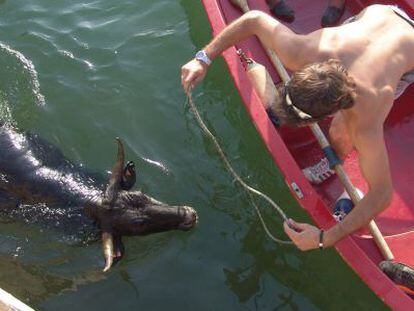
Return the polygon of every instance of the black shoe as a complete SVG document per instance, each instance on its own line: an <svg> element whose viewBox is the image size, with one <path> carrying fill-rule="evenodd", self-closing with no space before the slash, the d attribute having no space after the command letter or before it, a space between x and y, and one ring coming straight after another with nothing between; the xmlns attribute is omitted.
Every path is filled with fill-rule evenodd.
<svg viewBox="0 0 414 311"><path fill-rule="evenodd" d="M344 5L340 8L332 6L328 6L323 15L321 21L321 26L324 27L329 27L334 26L338 23L341 18L343 14L345 9L345 5Z"/></svg>
<svg viewBox="0 0 414 311"><path fill-rule="evenodd" d="M272 2L275 2L270 0L266 0L271 12L279 19L286 22L291 23L295 20L294 12L290 7L286 5L284 0L281 0L276 4L272 6Z"/></svg>

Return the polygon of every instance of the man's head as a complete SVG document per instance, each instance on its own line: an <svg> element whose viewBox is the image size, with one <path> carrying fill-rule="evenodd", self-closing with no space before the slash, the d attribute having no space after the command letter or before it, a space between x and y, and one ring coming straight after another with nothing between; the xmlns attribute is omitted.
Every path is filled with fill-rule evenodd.
<svg viewBox="0 0 414 311"><path fill-rule="evenodd" d="M356 95L356 86L354 81L348 74L346 70L339 60L331 59L325 62L310 64L293 74L290 81L278 89L280 94L281 101L273 106L273 111L279 118L282 124L299 126L322 120L326 117L342 109L347 109L353 106Z"/></svg>

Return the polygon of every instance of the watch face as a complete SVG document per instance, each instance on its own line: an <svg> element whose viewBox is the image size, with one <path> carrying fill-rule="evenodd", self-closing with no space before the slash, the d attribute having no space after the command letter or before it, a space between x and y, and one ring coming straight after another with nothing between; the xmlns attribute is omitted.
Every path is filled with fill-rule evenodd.
<svg viewBox="0 0 414 311"><path fill-rule="evenodd" d="M204 54L203 51L199 51L196 53L196 57L197 59L201 59L205 58L206 54L205 56L205 52Z"/></svg>
<svg viewBox="0 0 414 311"><path fill-rule="evenodd" d="M211 63L211 62L207 55L205 51L201 50L202 51L198 51L195 56L196 59L201 61L208 65Z"/></svg>

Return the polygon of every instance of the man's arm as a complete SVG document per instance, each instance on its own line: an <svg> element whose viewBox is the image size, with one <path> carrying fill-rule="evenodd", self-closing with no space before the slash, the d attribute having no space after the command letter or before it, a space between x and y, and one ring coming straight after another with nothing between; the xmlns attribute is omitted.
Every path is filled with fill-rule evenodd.
<svg viewBox="0 0 414 311"><path fill-rule="evenodd" d="M384 141L382 125L378 125L377 128L360 131L355 139L355 146L359 152L360 166L361 171L369 186L369 191L364 197L345 218L343 221L338 223L325 232L323 243L325 248L331 246L344 237L349 234L368 224L372 219L389 205L392 197L393 190L387 152ZM295 244L302 250L307 250L317 248L319 243L319 229L311 225L298 223L291 221L284 224L285 231ZM292 226L296 231L291 228Z"/></svg>
<svg viewBox="0 0 414 311"><path fill-rule="evenodd" d="M236 44L253 35L256 35L265 46L275 51L285 65L293 62L298 51L295 41L297 35L292 31L277 20L267 14L260 11L253 10L241 16L229 25L204 48L204 49L212 60L222 53L223 51Z"/></svg>
<svg viewBox="0 0 414 311"><path fill-rule="evenodd" d="M354 149L353 143L350 137L342 111L338 111L334 116L331 123L329 130L329 140L332 146L339 158L343 159Z"/></svg>
<svg viewBox="0 0 414 311"><path fill-rule="evenodd" d="M358 151L360 168L363 175L368 184L369 190L362 200L358 203L347 217L340 223L328 230L325 237L326 245L330 246L334 244L342 238L363 226L367 225L375 216L388 207L391 201L393 189L386 148L383 136L382 124L375 129L368 129L357 134L355 141L355 146Z"/></svg>
<svg viewBox="0 0 414 311"><path fill-rule="evenodd" d="M253 10L243 15L230 24L207 45L204 49L211 61L225 50L243 40L253 35L258 36L265 46L274 50L284 64L291 69L296 69L298 60L297 54L303 50L298 46L301 36L295 34L288 28L267 14L262 12ZM182 84L185 91L188 91L189 87L194 85L201 81L204 77L207 69L207 65L197 60L193 59L182 67L181 74Z"/></svg>

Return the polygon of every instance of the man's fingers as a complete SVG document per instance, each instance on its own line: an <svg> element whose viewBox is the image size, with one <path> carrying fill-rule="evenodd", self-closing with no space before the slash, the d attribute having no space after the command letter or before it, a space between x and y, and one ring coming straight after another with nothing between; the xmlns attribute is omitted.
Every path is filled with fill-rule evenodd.
<svg viewBox="0 0 414 311"><path fill-rule="evenodd" d="M187 66L182 66L181 70L181 74L184 75L188 73L190 71L185 67Z"/></svg>
<svg viewBox="0 0 414 311"><path fill-rule="evenodd" d="M294 230L296 232L301 232L303 230L298 223L297 223L291 219L288 219L286 222L290 229Z"/></svg>
<svg viewBox="0 0 414 311"><path fill-rule="evenodd" d="M188 77L186 79L183 86L186 93L187 93L193 88L201 81L203 80L204 76L197 73L190 73Z"/></svg>
<svg viewBox="0 0 414 311"><path fill-rule="evenodd" d="M204 78L206 71L206 66L208 65L202 65L199 61L195 60L193 60L182 66L181 71L181 81L183 88L186 93Z"/></svg>
<svg viewBox="0 0 414 311"><path fill-rule="evenodd" d="M183 86L184 84L184 80L185 80L187 76L189 71L184 67L182 67L181 72L181 81Z"/></svg>
<svg viewBox="0 0 414 311"><path fill-rule="evenodd" d="M189 71L184 65L181 69L181 83L184 89L185 89L187 77L188 77Z"/></svg>
<svg viewBox="0 0 414 311"><path fill-rule="evenodd" d="M294 228L292 228L292 225L288 224L291 222L288 220L284 222L284 228L285 232L297 247L301 250L305 250L301 244L301 241L303 233Z"/></svg>
<svg viewBox="0 0 414 311"><path fill-rule="evenodd" d="M289 220L288 220L283 223L285 233L287 234L292 241L295 241L296 235L297 237L298 232L291 228L290 223L289 225Z"/></svg>
<svg viewBox="0 0 414 311"><path fill-rule="evenodd" d="M319 239L319 234L320 230L312 225L304 223L298 223L288 218L283 224L285 232L298 248L303 251L317 248Z"/></svg>
<svg viewBox="0 0 414 311"><path fill-rule="evenodd" d="M192 73L187 73L186 77L185 75L184 78L183 83L183 87L186 93L187 93L192 86L193 86L196 79L196 76L194 72L190 72Z"/></svg>
<svg viewBox="0 0 414 311"><path fill-rule="evenodd" d="M298 232L306 231L307 230L314 226L312 226L306 223L301 223L293 221L295 220L289 219L288 218L288 223L291 228Z"/></svg>
<svg viewBox="0 0 414 311"><path fill-rule="evenodd" d="M198 84L203 78L203 76L197 76L199 77L195 77L192 82L192 85L190 86L194 86Z"/></svg>

